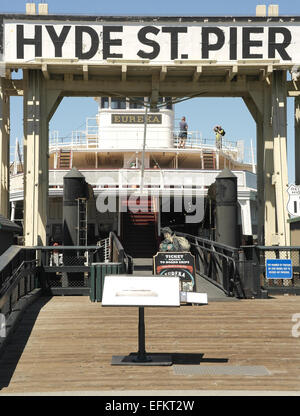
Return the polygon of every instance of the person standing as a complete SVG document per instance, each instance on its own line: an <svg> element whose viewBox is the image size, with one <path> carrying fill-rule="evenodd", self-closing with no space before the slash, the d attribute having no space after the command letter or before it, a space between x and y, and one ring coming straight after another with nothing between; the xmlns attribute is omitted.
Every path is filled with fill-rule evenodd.
<svg viewBox="0 0 300 416"><path fill-rule="evenodd" d="M215 125L214 130L216 137L216 147L219 149L223 148L222 147L222 138L225 134L225 133L224 129L220 126L216 126Z"/></svg>
<svg viewBox="0 0 300 416"><path fill-rule="evenodd" d="M183 116L179 124L180 130L179 136L180 140L179 144L179 148L185 148L185 144L187 139L188 126L186 122L186 118Z"/></svg>

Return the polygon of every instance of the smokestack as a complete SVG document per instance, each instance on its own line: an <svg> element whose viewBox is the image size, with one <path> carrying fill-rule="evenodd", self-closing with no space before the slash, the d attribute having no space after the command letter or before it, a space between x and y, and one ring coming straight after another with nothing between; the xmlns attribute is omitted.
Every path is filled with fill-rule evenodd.
<svg viewBox="0 0 300 416"><path fill-rule="evenodd" d="M46 3L39 3L38 7L38 11L39 15L48 15L48 4Z"/></svg>
<svg viewBox="0 0 300 416"><path fill-rule="evenodd" d="M73 246L77 245L78 237L78 225L78 198L84 198L88 199L88 189L87 184L83 175L75 168L73 168L65 175L63 179L64 183L63 204L63 227L64 245L69 246Z"/></svg>
<svg viewBox="0 0 300 416"><path fill-rule="evenodd" d="M256 16L259 17L266 17L267 10L266 9L266 5L257 5L256 8Z"/></svg>
<svg viewBox="0 0 300 416"><path fill-rule="evenodd" d="M26 14L29 15L35 15L36 13L36 7L35 3L26 3Z"/></svg>
<svg viewBox="0 0 300 416"><path fill-rule="evenodd" d="M279 16L279 5L269 5L268 8L268 16L271 17L275 17Z"/></svg>

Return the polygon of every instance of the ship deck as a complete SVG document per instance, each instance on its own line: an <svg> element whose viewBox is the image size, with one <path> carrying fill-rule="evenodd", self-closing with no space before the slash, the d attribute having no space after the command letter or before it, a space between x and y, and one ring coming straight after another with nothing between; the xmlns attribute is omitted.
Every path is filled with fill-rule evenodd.
<svg viewBox="0 0 300 416"><path fill-rule="evenodd" d="M298 331L291 332L296 323L292 321L294 314L300 313L300 298L295 296L280 296L268 299L258 299L212 302L201 306L183 305L179 308L145 308L146 340L146 352L171 353L174 365L165 367L127 366L111 366L112 355L126 355L137 350L138 307L103 307L98 303L91 303L88 297L82 296L58 297L40 298L28 308L0 360L0 395L19 394L64 394L127 395L160 395L166 392L171 395L204 394L208 391L212 394L238 394L300 394L300 353ZM246 367L255 371L251 375L247 374ZM232 371L227 374L222 374L223 369Z"/></svg>

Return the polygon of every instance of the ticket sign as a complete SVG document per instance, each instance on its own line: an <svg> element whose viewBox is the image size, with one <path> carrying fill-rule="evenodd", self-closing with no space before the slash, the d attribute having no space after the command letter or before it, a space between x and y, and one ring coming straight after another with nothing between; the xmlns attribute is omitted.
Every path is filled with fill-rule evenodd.
<svg viewBox="0 0 300 416"><path fill-rule="evenodd" d="M194 291L195 287L195 258L191 253L187 252L158 252L154 257L154 274L163 276L174 277L180 277L181 289L183 291Z"/></svg>
<svg viewBox="0 0 300 416"><path fill-rule="evenodd" d="M269 279L292 279L293 275L292 264L292 260L290 259L267 259L266 262L266 278Z"/></svg>

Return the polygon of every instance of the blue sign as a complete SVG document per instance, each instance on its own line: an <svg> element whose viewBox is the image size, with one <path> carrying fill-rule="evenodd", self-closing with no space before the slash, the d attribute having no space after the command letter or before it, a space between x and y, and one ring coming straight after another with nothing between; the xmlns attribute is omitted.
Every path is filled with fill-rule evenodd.
<svg viewBox="0 0 300 416"><path fill-rule="evenodd" d="M292 264L292 260L290 259L267 259L266 262L266 278L271 279L292 279L293 275Z"/></svg>

